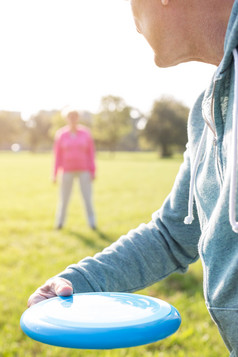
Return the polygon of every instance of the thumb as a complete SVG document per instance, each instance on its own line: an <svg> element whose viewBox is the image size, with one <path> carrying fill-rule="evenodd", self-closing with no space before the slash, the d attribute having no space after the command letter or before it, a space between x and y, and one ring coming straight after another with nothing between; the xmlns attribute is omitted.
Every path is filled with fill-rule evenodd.
<svg viewBox="0 0 238 357"><path fill-rule="evenodd" d="M63 278L59 278L59 279L56 278L54 282L53 281L55 293L59 296L69 296L73 294L73 290L72 283L70 281Z"/></svg>

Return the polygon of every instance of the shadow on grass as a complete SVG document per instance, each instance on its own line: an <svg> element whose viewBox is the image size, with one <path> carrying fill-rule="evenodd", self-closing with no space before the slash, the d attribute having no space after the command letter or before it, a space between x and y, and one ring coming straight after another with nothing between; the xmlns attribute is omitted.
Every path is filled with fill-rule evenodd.
<svg viewBox="0 0 238 357"><path fill-rule="evenodd" d="M99 240L98 242L97 237L93 236L84 235L81 233L77 231L67 230L67 233L70 235L75 237L84 243L85 245L97 250L100 250L104 248L115 241L103 232L97 228L93 231L103 242L100 245Z"/></svg>
<svg viewBox="0 0 238 357"><path fill-rule="evenodd" d="M162 281L156 284L155 285L154 289L159 292L163 292L166 296L172 296L176 294L177 292L181 292L185 294L188 298L194 296L198 294L199 295L203 298L202 280L202 276L200 276L191 271L188 272L184 274L182 274L174 273Z"/></svg>

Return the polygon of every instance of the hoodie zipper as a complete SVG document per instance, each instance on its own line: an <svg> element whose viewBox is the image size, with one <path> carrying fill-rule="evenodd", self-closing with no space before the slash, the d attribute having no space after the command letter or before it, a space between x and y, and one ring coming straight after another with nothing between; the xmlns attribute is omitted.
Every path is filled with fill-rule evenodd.
<svg viewBox="0 0 238 357"><path fill-rule="evenodd" d="M218 171L219 175L220 182L222 185L223 180L223 177L221 164L218 153L218 139L216 130L215 126L214 109L215 91L217 80L215 80L212 92L211 107L211 115L212 125L211 123L207 118L205 112L203 112L204 119L206 123L212 132L214 136L213 140L214 154L214 158L215 158Z"/></svg>

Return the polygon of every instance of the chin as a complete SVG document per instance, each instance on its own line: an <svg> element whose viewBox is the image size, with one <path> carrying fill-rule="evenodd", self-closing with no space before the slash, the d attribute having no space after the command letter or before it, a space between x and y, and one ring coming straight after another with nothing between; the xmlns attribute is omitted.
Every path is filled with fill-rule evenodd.
<svg viewBox="0 0 238 357"><path fill-rule="evenodd" d="M159 56L155 55L154 57L154 61L157 67L162 68L166 68L175 66L181 63L185 62L187 61L180 61L175 59L171 59L167 58L165 59L161 56Z"/></svg>
<svg viewBox="0 0 238 357"><path fill-rule="evenodd" d="M154 62L157 67L162 68L166 68L171 66L171 65L168 61L167 59L166 61L161 57L163 56L159 56L155 55L154 58Z"/></svg>

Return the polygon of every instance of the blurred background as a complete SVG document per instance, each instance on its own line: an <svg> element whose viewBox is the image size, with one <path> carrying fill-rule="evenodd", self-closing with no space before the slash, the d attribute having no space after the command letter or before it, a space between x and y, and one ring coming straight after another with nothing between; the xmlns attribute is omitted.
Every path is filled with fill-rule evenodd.
<svg viewBox="0 0 238 357"><path fill-rule="evenodd" d="M0 198L0 357L53 357L94 356L103 357L144 357L215 357L226 356L226 350L215 326L209 316L205 306L202 289L202 268L199 262L193 264L186 275L176 274L140 292L163 299L174 305L181 312L182 324L178 332L166 340L146 346L112 351L80 351L48 346L32 340L24 335L19 326L20 318L25 309L29 295L47 279L88 255L93 255L141 223L150 221L152 213L160 207L170 190L182 160L182 155L187 139L186 125L189 110L196 98L205 88L214 71L214 66L194 62L166 69L160 69L155 66L151 49L144 39L136 32L128 0L0 0L0 161L1 167ZM73 195L66 227L60 231L54 230L54 217L59 188L51 183L53 141L56 130L65 123L60 111L69 105L80 111L82 123L90 128L96 145L97 176L94 185L94 195L98 226L97 232L88 228L79 195Z"/></svg>
<svg viewBox="0 0 238 357"><path fill-rule="evenodd" d="M0 124L1 128L0 149L11 149L15 151L20 149L41 150L50 149L53 133L57 126L56 117L64 106L71 105L83 112L86 124L93 126L103 125L102 132L107 124L98 118L97 114L109 112L108 122L111 122L111 112L126 110L119 120L125 127L118 133L119 137L115 139L114 148L129 150L145 149L141 143L136 142L137 130L143 130L155 103L163 97L169 97L170 101L174 100L189 108L205 87L214 70L214 66L194 62L160 70L154 63L152 51L143 37L136 32L130 8L130 2L122 0L68 0L38 1L34 0L10 1L0 1L1 20L0 25L0 45L1 55L0 78ZM99 129L95 128L95 135L100 148L105 148L103 142L105 138L99 138ZM130 133L133 143L129 144L127 139L122 138Z"/></svg>

